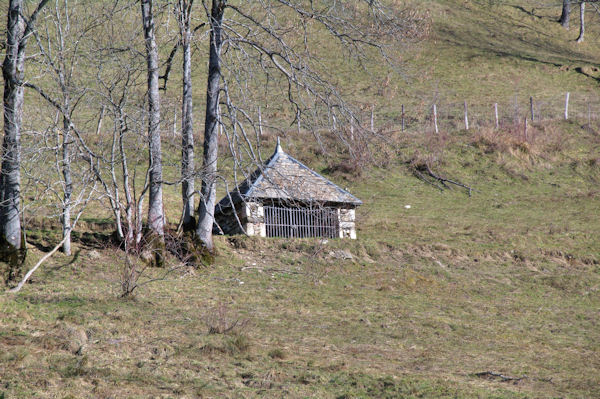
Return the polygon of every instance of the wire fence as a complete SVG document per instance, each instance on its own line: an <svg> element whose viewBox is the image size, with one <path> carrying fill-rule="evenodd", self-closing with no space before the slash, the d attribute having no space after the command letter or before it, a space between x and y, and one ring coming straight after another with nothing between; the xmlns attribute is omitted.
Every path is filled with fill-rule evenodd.
<svg viewBox="0 0 600 399"><path fill-rule="evenodd" d="M413 105L398 104L400 114L394 117L393 123L402 131L409 132L415 132L432 131L436 132L489 127L496 127L519 124L540 122L558 120L573 120L583 123L590 124L599 119L600 111L600 97L589 93L575 93L567 92L560 96L535 97L537 96L523 97L515 96L501 101L484 103L465 101L460 102L437 99L427 104Z"/></svg>

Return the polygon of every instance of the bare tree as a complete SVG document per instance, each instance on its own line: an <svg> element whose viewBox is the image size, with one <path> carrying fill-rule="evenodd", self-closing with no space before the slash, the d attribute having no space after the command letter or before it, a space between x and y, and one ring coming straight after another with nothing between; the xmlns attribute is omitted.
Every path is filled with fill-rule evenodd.
<svg viewBox="0 0 600 399"><path fill-rule="evenodd" d="M192 83L191 46L192 35L191 24L191 15L193 0L178 0L176 6L176 13L178 18L180 35L180 42L183 54L182 77L183 83L182 106L182 164L181 168L183 209L182 219L182 223L184 231L192 231L195 227L194 210L195 206L194 201L194 148L193 125Z"/></svg>
<svg viewBox="0 0 600 399"><path fill-rule="evenodd" d="M143 233L142 228L142 214L143 202L149 187L148 182L149 168L145 173L146 177L138 194L136 190L135 182L131 175L135 177L141 158L130 150L142 135L142 128L143 120L132 112L140 111L134 103L132 108L130 102L131 91L135 88L134 80L138 74L137 66L124 62L126 57L109 54L98 66L96 95L102 107L107 109L107 117L112 118L112 139L109 149L98 149L106 153L103 162L98 162L94 170L97 178L104 190L105 195L110 204L110 208L114 215L115 229L118 241L123 244L123 248L127 251L133 248L139 251ZM103 76L102 72L106 66L119 68L119 73ZM115 65L110 58L119 58ZM131 160L130 154L133 158L133 167ZM100 118L104 117L101 111Z"/></svg>
<svg viewBox="0 0 600 399"><path fill-rule="evenodd" d="M585 26L585 2L583 1L581 2L580 3L580 30L579 35L576 41L578 43L580 43L584 41Z"/></svg>
<svg viewBox="0 0 600 399"><path fill-rule="evenodd" d="M217 159L218 151L217 139L218 113L221 73L221 51L223 43L222 36L224 12L227 4L227 0L213 0L211 9L208 15L211 34L210 39L209 67L207 89L203 157L203 174L201 193L201 198L198 210L198 221L196 231L197 235L205 249L211 253L215 250L212 238L212 232L214 221L214 209L216 202Z"/></svg>
<svg viewBox="0 0 600 399"><path fill-rule="evenodd" d="M212 236L216 190L216 183L219 178L218 159L218 131L222 130L234 159L234 170L246 163L260 163L260 138L266 117L264 113L259 114L263 102L272 95L279 95L282 100L271 106L289 117L290 125L311 131L315 140L321 144L320 129L332 131L352 155L356 155L356 142L376 133L364 128L361 120L360 109L347 102L333 81L333 74L324 65L315 38L329 46L334 46L367 74L365 64L377 57L382 58L390 65L396 65L388 48L419 39L428 31L428 22L412 9L399 4L389 7L377 0L365 0L353 2L324 1L319 3L299 0L268 0L232 2L225 0L212 0L209 4L203 2L210 28L210 43L201 191L196 233L202 247L211 254L214 250ZM342 123L356 127L350 137L341 127ZM335 129L326 121L335 121Z"/></svg>
<svg viewBox="0 0 600 399"><path fill-rule="evenodd" d="M114 31L105 38L104 30L113 31L112 18L129 20L137 8L137 1L116 1L98 6L99 17L75 28L68 9L79 3L75 0L55 0L55 8L48 18L50 29L35 35L39 51L34 58L45 78L23 82L24 43L12 79L5 80L5 117L16 110L20 119L24 85L37 91L56 114L49 129L56 141L45 147L46 152L54 151L56 175L45 183L46 190L62 194L60 200L63 225L63 251L70 253L71 211L78 189L77 175L90 171L99 185L114 217L117 236L128 252L141 247L143 199L148 195L148 237L155 264L163 264L165 245L165 218L163 206L163 184L182 184L183 221L186 231L195 228L196 236L207 255L214 252L212 237L217 182L226 181L218 168L219 144L229 146L236 183L238 175L246 177L250 165L260 164L263 135L266 129L285 134L289 128L307 132L323 147L322 133L330 130L352 156L361 156L369 138L379 135L375 128L363 128L362 117L365 107L347 102L334 81L337 75L328 69L316 43L325 40L330 48L340 51L367 74L369 60L380 57L393 67L395 63L390 48L422 37L427 32L427 22L411 9L398 5L390 9L378 0L362 0L351 4L328 0L317 4L302 0L244 0L234 3L223 0L201 1L207 23L191 28L192 0L176 0L163 3L175 7L179 32L178 42L167 61L167 72L159 77L159 53L156 37L162 33L162 13L153 11L154 0L140 0L144 45L141 50L139 25L129 27L122 38ZM182 142L181 180L175 183L164 182L161 148L161 118L159 80L164 78L165 90L173 56L179 47L183 51ZM210 27L203 161L199 172L194 165L194 149L192 103L192 34L203 26ZM11 203L15 211L11 226L17 223L20 239L19 208L19 163L4 164L19 157L10 155L6 133L2 184L3 206ZM48 0L41 1L30 19L22 18L21 1L12 0L19 8L12 26L9 11L9 39L20 35L23 41L34 32L32 22ZM202 177L197 213L198 223L194 222L194 178L197 174ZM16 189L10 201L5 192L7 171L16 171L11 177ZM20 92L20 99L8 107L6 89L12 85ZM143 140L148 140L148 157L130 149ZM136 179L137 166L144 161L149 165L141 171L146 178ZM98 116L82 118L79 113ZM80 69L85 76L75 78ZM20 240L10 247L20 248ZM352 126L350 135L344 126ZM161 22L155 27L155 17Z"/></svg>
<svg viewBox="0 0 600 399"><path fill-rule="evenodd" d="M74 5L68 0L54 0L54 6L45 20L46 25L41 27L41 32L33 32L38 46L39 55L36 60L41 67L43 79L40 85L26 81L25 86L35 90L53 107L62 115L62 126L58 140L60 144L55 147L55 158L56 168L62 176L60 187L62 192L60 201L63 238L62 251L67 255L71 255L71 199L74 193L74 185L72 169L72 163L76 155L73 151L73 145L77 142L73 134L73 116L87 93L87 88L77 85L76 76L80 71L82 54L80 48L87 34L102 21L94 17L90 18L83 10L79 1L73 1ZM44 90L41 85L46 86Z"/></svg>
<svg viewBox="0 0 600 399"><path fill-rule="evenodd" d="M74 144L78 144L78 157L90 164L95 177L102 187L103 198L107 199L114 217L116 238L128 252L132 249L141 251L143 201L149 190L150 164L142 170L146 177L141 189L136 192L135 177L141 162L148 160L137 151L133 151L139 143L148 140L147 134L142 134L142 126L148 119L143 109L147 96L142 90L141 77L144 71L142 53L135 47L139 30L123 27L123 23L131 17L131 3L114 2L112 8L99 10L91 16L82 10L69 14L69 7L90 5L82 2L63 0L56 0L56 11L50 19L57 29L45 30L53 32L53 36L36 35L46 76L54 76L55 88L51 95L49 91L31 83L25 84L40 93L44 99L63 115L62 144L54 147L57 152L62 148L62 157L57 159L57 170L64 172L67 166L70 175L71 166L70 153L65 154ZM79 130L73 117L75 109L85 94L87 96L86 111L99 114L94 135ZM89 87L81 89L75 85L73 73L79 69L93 74L84 78ZM103 124L113 127L110 140L104 141ZM53 180L48 182L37 181L51 192L57 181ZM73 192L72 179L64 179L62 183L63 191L68 187ZM63 19L58 9L60 4L65 10ZM62 220L66 220L64 211L68 202L64 200ZM87 48L85 52L76 51L80 46ZM62 230L67 234L72 230L67 227ZM71 25L77 25L72 32Z"/></svg>
<svg viewBox="0 0 600 399"><path fill-rule="evenodd" d="M2 67L4 83L3 109L4 113L4 134L2 150L2 165L0 173L0 258L7 261L9 268L7 279L14 280L18 275L21 263L25 256L25 245L20 218L20 196L21 184L20 171L21 161L20 144L24 93L23 85L25 65L25 52L28 39L35 28L36 19L48 0L41 0L29 18L24 18L23 0L10 0L8 7L7 20L7 34L5 58Z"/></svg>
<svg viewBox="0 0 600 399"><path fill-rule="evenodd" d="M195 193L195 179L196 175L194 158L193 113L192 78L192 46L194 33L204 27L206 23L201 23L193 28L191 28L193 0L176 0L174 9L179 31L178 39L171 51L165 63L165 73L159 77L164 81L161 90L167 91L167 86L175 57L179 49L183 51L182 66L182 112L181 133L182 137L181 150L182 157L181 162L181 177L183 206L181 224L184 232L194 231L196 226L194 201Z"/></svg>
<svg viewBox="0 0 600 399"><path fill-rule="evenodd" d="M149 111L148 79L143 83L144 77L148 78L147 54L138 48L139 29L126 23L132 18L131 2L115 3L115 8L107 12L110 17L95 36L93 47L95 51L90 55L94 66L93 103L97 104L100 115L97 126L105 126L102 133L98 129L94 153L89 155L96 160L95 173L114 218L116 237L128 260L130 256L142 256L146 262L160 265L162 261L163 236L158 236L152 229L144 238L143 221L144 202L150 191L150 181L153 165L145 154L138 150L140 143L151 142L152 136L148 134ZM108 132L111 140L103 140ZM133 260L127 264L133 265L137 262Z"/></svg>
<svg viewBox="0 0 600 399"><path fill-rule="evenodd" d="M563 0L561 17L560 18L558 22L566 29L568 30L569 28L569 24L571 9L571 0Z"/></svg>
<svg viewBox="0 0 600 399"><path fill-rule="evenodd" d="M143 82L144 76L148 74L144 64L144 57L137 47L138 30L127 23L133 16L132 2L113 2L114 8L105 10L103 22L92 37L91 47L95 50L89 52L90 71L93 71L93 81L91 85L91 102L98 114L93 151L87 154L89 158L94 160L94 173L101 186L110 210L114 217L115 229L115 237L124 250L138 253L142 250L143 228L143 204L149 190L149 176L151 165L148 165L146 155L138 150L140 143L148 142L146 102L147 82ZM101 140L106 136L110 140ZM144 179L137 179L141 174Z"/></svg>
<svg viewBox="0 0 600 399"><path fill-rule="evenodd" d="M149 162L150 166L149 179L148 228L150 232L151 242L155 243L155 256L157 265L162 265L164 261L164 227L165 219L163 205L163 187L160 121L161 121L160 108L158 52L155 35L155 29L153 9L153 0L141 0L141 8L146 54L147 71L148 123L149 155Z"/></svg>

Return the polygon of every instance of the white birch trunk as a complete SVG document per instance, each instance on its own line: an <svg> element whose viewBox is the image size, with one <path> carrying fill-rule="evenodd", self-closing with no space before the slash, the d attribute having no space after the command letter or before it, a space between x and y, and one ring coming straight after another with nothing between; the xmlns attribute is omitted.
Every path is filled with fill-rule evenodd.
<svg viewBox="0 0 600 399"><path fill-rule="evenodd" d="M149 164L150 168L149 181L148 228L152 236L150 240L157 241L152 243L157 265L162 265L164 260L163 254L164 234L164 216L162 182L162 168L160 122L159 71L157 44L156 46L154 23L152 6L154 0L141 0L141 6L147 63L148 113L149 121L148 128L149 150Z"/></svg>
<svg viewBox="0 0 600 399"><path fill-rule="evenodd" d="M190 23L192 2L187 0L179 0L178 7L180 22L180 28L181 42L183 53L183 78L182 123L182 177L183 225L184 231L188 231L193 230L195 226L194 211L194 192L195 188L194 175L194 148L193 125L192 81L191 72L191 30Z"/></svg>
<svg viewBox="0 0 600 399"><path fill-rule="evenodd" d="M208 76L206 110L204 142L203 165L204 173L201 191L201 198L198 209L198 223L196 231L198 238L205 249L210 253L214 252L212 233L214 221L214 212L216 201L216 181L218 146L217 142L218 136L218 113L220 78L220 56L222 44L222 28L225 0L213 0L212 4L210 20L211 31L210 40L209 71Z"/></svg>
<svg viewBox="0 0 600 399"><path fill-rule="evenodd" d="M579 36L575 42L580 43L584 41L585 26L585 2L582 1L580 4L580 31Z"/></svg>

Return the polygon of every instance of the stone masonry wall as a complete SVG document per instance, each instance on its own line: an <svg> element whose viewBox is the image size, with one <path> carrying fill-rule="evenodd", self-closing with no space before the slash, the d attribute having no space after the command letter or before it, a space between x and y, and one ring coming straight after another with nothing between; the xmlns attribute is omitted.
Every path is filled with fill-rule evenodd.
<svg viewBox="0 0 600 399"><path fill-rule="evenodd" d="M253 202L246 202L248 203L242 204L241 219L245 221L245 228L247 235L252 236L257 236L266 237L266 227L264 217L264 208L261 203Z"/></svg>
<svg viewBox="0 0 600 399"><path fill-rule="evenodd" d="M338 211L339 221L339 226L340 238L345 238L356 239L355 216L355 208L348 209L344 208L340 208Z"/></svg>

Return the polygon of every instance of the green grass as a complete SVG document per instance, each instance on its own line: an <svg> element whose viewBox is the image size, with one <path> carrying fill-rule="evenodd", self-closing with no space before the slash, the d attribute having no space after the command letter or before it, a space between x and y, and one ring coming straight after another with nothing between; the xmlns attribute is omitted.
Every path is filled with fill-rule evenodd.
<svg viewBox="0 0 600 399"><path fill-rule="evenodd" d="M313 142L289 136L285 149L355 194L365 202L358 212L358 241L293 240L217 237L218 256L214 266L192 269L168 258L172 271L145 269L142 280L159 279L138 289L134 299L120 299L119 275L124 261L118 249L97 247L109 230L97 205L74 235L74 257L56 254L18 295L0 294L0 398L43 397L324 397L329 398L398 397L457 398L595 397L600 381L600 314L600 226L598 222L600 169L599 126L557 121L532 124L527 142L520 137L520 128L508 125L497 132L482 126L466 131L446 128L439 137L418 129L392 135L384 167L367 167L359 177L334 170L343 153L324 159ZM364 100L378 103L378 116L393 125L400 100L415 109L427 109L436 87L446 103L468 101L485 105L519 95L526 99L531 93L554 99L568 90L595 96L597 82L573 69L598 64L598 32L591 12L586 44L574 45L575 26L567 33L554 22L559 8L537 8L537 2L439 1L419 3L432 12L433 34L408 63L413 73L408 81L396 80L390 93L377 93L377 85L353 71L340 71ZM458 187L443 192L413 177L408 164L428 158L435 172L472 186L472 197ZM35 220L29 233L31 263L59 239L58 224ZM179 218L179 187L167 186L165 205L171 224ZM173 163L164 170L169 179L177 178L175 142L164 146ZM525 379L512 381L476 376L485 370ZM338 250L350 251L354 259L337 259Z"/></svg>
<svg viewBox="0 0 600 399"><path fill-rule="evenodd" d="M194 270L182 266L158 281L140 288L134 300L118 299L120 258L114 250L100 251L100 258L91 257L85 245L77 263L58 254L18 296L0 296L3 380L7 397L39 396L68 393L75 397L111 395L134 397L249 397L592 397L599 382L596 371L600 363L598 319L600 277L599 228L594 216L599 204L596 186L600 175L597 163L589 161L598 157L597 133L568 124L535 127L539 133L573 136L558 150L535 138L527 152L490 151L491 144L465 133L443 140L443 157L434 165L437 171L474 186L472 198L462 189L440 191L412 177L401 158L386 169L371 168L347 184L366 203L359 211L359 241L280 240L238 237L217 239L219 254L215 266ZM86 330L89 341L81 354L68 349L74 328ZM514 383L474 375L485 370L525 379ZM215 322L226 326L237 325L224 335L209 333ZM349 250L354 260L337 260L335 250ZM411 138L414 147L434 145L429 139ZM161 270L146 270L147 277L161 277Z"/></svg>

